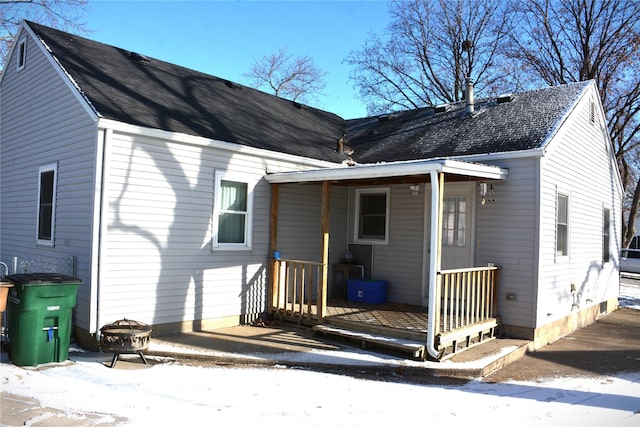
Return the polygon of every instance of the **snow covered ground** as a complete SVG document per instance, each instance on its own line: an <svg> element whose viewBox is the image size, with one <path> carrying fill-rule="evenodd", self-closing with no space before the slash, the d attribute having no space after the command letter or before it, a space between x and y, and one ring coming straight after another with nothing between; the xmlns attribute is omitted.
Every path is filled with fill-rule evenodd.
<svg viewBox="0 0 640 427"><path fill-rule="evenodd" d="M616 376L600 376L593 378L549 378L539 382L489 383L477 380L461 385L421 385L356 378L287 367L273 368L242 368L189 366L173 363L159 363L134 369L108 369L102 362L110 360L110 355L74 354L74 363L43 369L27 369L14 366L2 356L1 392L38 400L43 407L62 409L62 414L44 413L35 422L47 423L47 417L57 418L57 425L65 425L65 418L74 425L174 426L178 425L259 426L303 425L308 426L374 426L399 424L442 425L511 425L515 422L520 426L538 425L555 426L579 425L588 426L640 426L640 372ZM640 286L622 286L620 305L640 309ZM87 413L94 413L91 418L83 418Z"/></svg>

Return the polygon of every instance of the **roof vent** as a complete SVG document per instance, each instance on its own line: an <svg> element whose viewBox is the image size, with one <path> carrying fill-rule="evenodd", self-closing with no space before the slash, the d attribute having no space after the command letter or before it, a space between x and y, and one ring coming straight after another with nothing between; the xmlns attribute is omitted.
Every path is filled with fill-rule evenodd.
<svg viewBox="0 0 640 427"><path fill-rule="evenodd" d="M396 114L388 114L380 116L379 115L378 120L379 122L383 122L395 119L396 118Z"/></svg>
<svg viewBox="0 0 640 427"><path fill-rule="evenodd" d="M507 94L505 94L499 95L496 99L496 100L498 104L510 102L515 98L515 95L511 93Z"/></svg>
<svg viewBox="0 0 640 427"><path fill-rule="evenodd" d="M465 109L467 113L474 113L475 109L474 91L474 87L473 82L471 78L472 62L472 48L474 47L472 41L467 39L462 44L462 49L467 52L468 56L468 71L466 79L465 101L466 107Z"/></svg>
<svg viewBox="0 0 640 427"><path fill-rule="evenodd" d="M292 101L294 107L301 110L308 110L307 106L306 106L295 101Z"/></svg>
<svg viewBox="0 0 640 427"><path fill-rule="evenodd" d="M442 113L447 111L451 108L449 104L439 104L441 105L436 105L434 108L435 113Z"/></svg>
<svg viewBox="0 0 640 427"><path fill-rule="evenodd" d="M147 57L138 53L134 52L129 52L129 58L134 61L143 64L149 64L151 60Z"/></svg>
<svg viewBox="0 0 640 427"><path fill-rule="evenodd" d="M467 77L466 82L465 99L466 107L465 109L467 113L474 113L475 109L474 90L473 81L472 83L471 77Z"/></svg>
<svg viewBox="0 0 640 427"><path fill-rule="evenodd" d="M228 80L224 80L225 85L231 89L242 90L242 87L238 85L233 82Z"/></svg>

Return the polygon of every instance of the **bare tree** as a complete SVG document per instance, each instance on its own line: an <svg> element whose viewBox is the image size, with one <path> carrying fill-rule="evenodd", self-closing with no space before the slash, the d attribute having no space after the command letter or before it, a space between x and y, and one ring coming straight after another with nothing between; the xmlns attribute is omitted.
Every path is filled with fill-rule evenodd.
<svg viewBox="0 0 640 427"><path fill-rule="evenodd" d="M637 168L640 145L640 3L636 0L530 0L514 4L519 24L519 30L511 33L509 55L524 65L531 77L553 85L592 79L596 81L606 114L612 143L627 195L625 202L625 225L622 245L628 246L635 233L635 221L640 204L640 188Z"/></svg>
<svg viewBox="0 0 640 427"><path fill-rule="evenodd" d="M29 20L65 30L85 31L84 24L80 21L86 5L86 0L0 0L0 71L3 67L11 47L11 43L22 20Z"/></svg>
<svg viewBox="0 0 640 427"><path fill-rule="evenodd" d="M294 56L288 53L286 48L282 48L278 52L266 55L252 64L250 71L242 75L251 80L250 84L259 89L265 89L280 97L296 101L309 103L317 98L326 86L326 73L316 66L311 58L307 56Z"/></svg>
<svg viewBox="0 0 640 427"><path fill-rule="evenodd" d="M362 49L351 52L345 62L354 67L350 77L359 90L360 97L368 103L367 108L370 114L421 107L462 100L466 79L469 74L475 81L475 91L479 93L494 93L513 86L512 82L507 84L509 73L504 62L500 57L510 23L508 10L501 0L396 0L390 6L391 22L383 37L374 34ZM471 48L467 53L463 49L463 43L468 40Z"/></svg>

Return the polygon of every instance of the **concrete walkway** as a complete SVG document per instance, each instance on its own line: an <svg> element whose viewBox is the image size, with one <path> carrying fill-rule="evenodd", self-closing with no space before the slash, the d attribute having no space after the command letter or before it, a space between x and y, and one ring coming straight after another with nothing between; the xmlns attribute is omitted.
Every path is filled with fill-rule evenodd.
<svg viewBox="0 0 640 427"><path fill-rule="evenodd" d="M398 369L415 371L416 374L466 378L482 377L521 357L526 351L530 341L511 339L494 339L466 350L440 362L425 362L409 360L405 356L380 347L361 349L359 343L314 333L309 329L282 323L266 327L240 326L197 332L183 333L152 338L146 355L166 357L191 363L195 362L219 364L239 364L269 366L291 365L330 370L356 367L360 370L371 370Z"/></svg>
<svg viewBox="0 0 640 427"><path fill-rule="evenodd" d="M594 359L589 356L597 354L601 365L607 357L616 358L616 366L623 364L625 369L639 371L640 367L637 358L626 357L628 352L640 354L640 311L622 308L601 318L593 324L533 353L528 353L529 341L513 339L495 339L463 351L441 362L423 362L410 360L383 350L361 349L353 342L337 340L323 335L317 335L306 328L300 328L286 324L278 324L267 327L242 326L198 332L185 333L152 338L150 348L144 353L150 356L162 356L191 363L234 364L260 365L264 366L291 365L330 370L354 367L376 371L387 369L422 375L464 378L482 378L528 355L540 354L544 351L552 351L559 365L570 367L579 359Z"/></svg>

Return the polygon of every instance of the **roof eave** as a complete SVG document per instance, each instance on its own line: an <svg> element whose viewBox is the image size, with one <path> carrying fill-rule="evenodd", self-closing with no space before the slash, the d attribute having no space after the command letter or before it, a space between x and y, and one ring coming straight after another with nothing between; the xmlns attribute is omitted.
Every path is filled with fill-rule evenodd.
<svg viewBox="0 0 640 427"><path fill-rule="evenodd" d="M428 174L433 171L479 178L501 180L507 179L508 170L497 166L465 162L457 160L440 159L438 160L427 160L346 166L335 168L317 169L302 171L293 171L269 174L265 177L268 182L273 184L352 180L378 178L395 177Z"/></svg>
<svg viewBox="0 0 640 427"><path fill-rule="evenodd" d="M103 129L109 129L126 134L142 136L159 139L218 149L262 158L270 158L286 162L317 168L325 167L330 168L338 165L337 163L306 157L290 154L272 151L240 144L182 133L159 129L150 128L109 119L100 118L98 122L98 128Z"/></svg>

